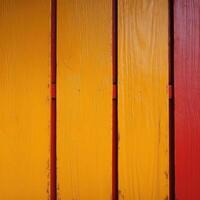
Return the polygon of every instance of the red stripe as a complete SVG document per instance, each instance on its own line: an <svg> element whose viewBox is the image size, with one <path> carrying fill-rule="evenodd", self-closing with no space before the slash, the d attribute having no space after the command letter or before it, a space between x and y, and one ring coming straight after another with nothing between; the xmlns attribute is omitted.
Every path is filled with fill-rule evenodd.
<svg viewBox="0 0 200 200"><path fill-rule="evenodd" d="M112 128L113 132L112 141L112 200L118 200L118 112L117 105L118 107L117 90L118 69L117 62L117 53L118 55L117 48L117 39L118 41L117 32L117 22L118 24L117 15L117 0L113 0L112 3L112 54L113 74L113 117L112 124L113 124Z"/></svg>
<svg viewBox="0 0 200 200"><path fill-rule="evenodd" d="M181 200L200 200L200 0L175 0L174 3L174 74L175 114L175 174L176 178L175 182L176 190L176 199Z"/></svg>
<svg viewBox="0 0 200 200"><path fill-rule="evenodd" d="M52 200L56 200L56 8L57 10L56 5L57 4L56 0L51 0L51 139L50 144L51 142L50 163L50 199Z"/></svg>

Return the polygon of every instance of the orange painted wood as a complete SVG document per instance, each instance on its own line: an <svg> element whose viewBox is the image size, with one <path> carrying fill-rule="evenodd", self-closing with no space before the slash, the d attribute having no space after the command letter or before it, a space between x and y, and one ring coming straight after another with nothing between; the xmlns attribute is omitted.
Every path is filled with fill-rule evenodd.
<svg viewBox="0 0 200 200"><path fill-rule="evenodd" d="M50 0L36 0L32 1L20 0L0 0L0 25L1 29L0 44L0 200L47 200L49 196L50 150Z"/></svg>
<svg viewBox="0 0 200 200"><path fill-rule="evenodd" d="M119 61L118 66L118 81L119 87L118 91L119 133L119 200L164 200L168 199L169 193L169 133L168 80L168 0L127 0L125 1L119 1L118 12L119 12L118 21L118 57Z"/></svg>
<svg viewBox="0 0 200 200"><path fill-rule="evenodd" d="M58 24L57 39L58 43L57 88L57 111L58 115L57 122L57 153L58 195L58 199L105 200L110 200L112 195L112 0L93 1L89 0L81 1L76 0L72 1L62 0L58 0Z"/></svg>

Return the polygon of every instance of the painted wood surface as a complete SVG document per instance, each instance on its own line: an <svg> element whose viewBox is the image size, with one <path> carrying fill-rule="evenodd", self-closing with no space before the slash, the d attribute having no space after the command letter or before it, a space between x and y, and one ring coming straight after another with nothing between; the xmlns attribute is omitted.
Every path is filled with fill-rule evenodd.
<svg viewBox="0 0 200 200"><path fill-rule="evenodd" d="M96 1L88 0L80 1L76 0L72 1L68 0L58 0L58 33L57 38L58 44L57 55L58 53L57 80L57 111L58 115L57 126L57 138L58 190L58 199L105 200L110 200L112 191L112 0L106 0Z"/></svg>
<svg viewBox="0 0 200 200"><path fill-rule="evenodd" d="M49 127L50 113L50 90L49 86L50 78L50 0L36 0L32 1L20 0L0 0L0 25L1 29L0 44L0 89L1 93L0 104L0 183L0 199L5 200L47 200L49 196L49 151L50 131Z"/></svg>
<svg viewBox="0 0 200 200"><path fill-rule="evenodd" d="M200 70L200 7L200 1L196 0L191 1L187 0L176 0L174 3L174 57L175 91L175 163L176 197L177 200L189 200L193 199L195 200L200 199L200 192L199 188L200 182L200 147L199 143L200 139Z"/></svg>
<svg viewBox="0 0 200 200"><path fill-rule="evenodd" d="M168 95L168 0L127 0L125 1L119 1L119 19L118 17L119 25L118 29L119 33L119 46L118 50L119 60L119 81L119 91L118 95L119 101L119 194L119 199L124 200L167 200L169 191L169 172L168 168L169 152L169 144Z"/></svg>

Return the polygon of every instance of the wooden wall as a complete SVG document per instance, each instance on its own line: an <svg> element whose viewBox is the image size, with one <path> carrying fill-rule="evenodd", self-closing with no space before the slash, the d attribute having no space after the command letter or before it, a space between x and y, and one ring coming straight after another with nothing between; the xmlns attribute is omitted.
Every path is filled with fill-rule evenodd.
<svg viewBox="0 0 200 200"><path fill-rule="evenodd" d="M57 200L64 200L111 200L114 192L112 188L113 184L113 154L112 150L113 144L113 109L112 105L113 91L113 65L114 55L113 42L117 38L118 46L118 83L118 149L118 187L120 200L167 200L169 195L169 142L168 67L168 0L118 0L118 25L118 34L113 32L113 6L114 0L57 0L57 20L54 24L57 28L57 33L55 55L57 59L57 118L56 122L57 182ZM51 0L45 0L0 0L0 89L1 93L0 108L0 200L54 200L50 195L51 173L50 162L52 154L50 143L51 129L51 69L52 65L51 20ZM192 162L197 161L198 145L198 127L195 123L198 118L198 27L198 1L177 0L175 4L175 48L177 52L175 56L176 88L176 137L177 141L176 156L177 169L181 168L187 158ZM186 195L191 195L189 199L194 199L199 196L192 196L197 190L197 186L188 186L182 177L183 173L188 173L191 169L192 175L188 180L191 185L194 180L198 185L198 162L196 167L187 163L186 168L177 172L177 193L181 198ZM194 123L188 123L187 117L193 119ZM183 7L188 4L188 11ZM180 21L182 14L185 21ZM190 100L196 107L191 107ZM189 134L189 127L194 134ZM190 18L185 14L191 12ZM189 35L187 42L183 39ZM190 148L193 141L194 147ZM190 75L196 72L195 76ZM182 189L186 190L181 194Z"/></svg>

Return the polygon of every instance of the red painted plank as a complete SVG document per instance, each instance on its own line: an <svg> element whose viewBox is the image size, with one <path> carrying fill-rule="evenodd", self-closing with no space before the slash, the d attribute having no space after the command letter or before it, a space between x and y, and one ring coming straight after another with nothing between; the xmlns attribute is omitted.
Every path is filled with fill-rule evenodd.
<svg viewBox="0 0 200 200"><path fill-rule="evenodd" d="M181 200L200 200L200 188L199 190L200 182L200 0L176 0L174 3L174 52L175 98L175 161L176 199Z"/></svg>

